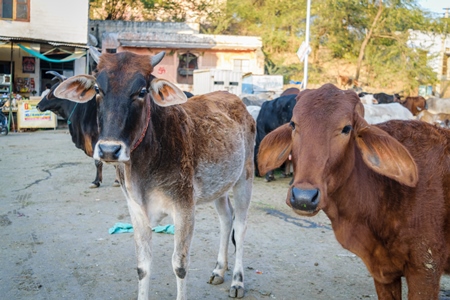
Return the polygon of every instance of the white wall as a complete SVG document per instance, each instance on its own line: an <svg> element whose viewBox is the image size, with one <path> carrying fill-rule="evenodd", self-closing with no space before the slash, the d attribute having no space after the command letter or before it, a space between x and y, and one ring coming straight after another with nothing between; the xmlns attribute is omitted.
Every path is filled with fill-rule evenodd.
<svg viewBox="0 0 450 300"><path fill-rule="evenodd" d="M445 38L443 35L431 33L424 33L417 31L410 31L410 39L408 43L410 47L417 48L428 51L428 58L429 56L428 64L436 73L439 79L442 71L443 59L443 50L450 47L450 39L448 35Z"/></svg>
<svg viewBox="0 0 450 300"><path fill-rule="evenodd" d="M0 20L0 36L30 38L36 40L42 39L43 40L73 43L86 44L87 40L89 9L89 0L30 0L30 22L8 21Z"/></svg>

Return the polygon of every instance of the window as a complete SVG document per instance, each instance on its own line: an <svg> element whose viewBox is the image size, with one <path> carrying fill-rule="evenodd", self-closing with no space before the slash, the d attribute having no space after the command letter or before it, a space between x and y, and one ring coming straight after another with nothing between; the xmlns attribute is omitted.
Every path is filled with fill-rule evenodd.
<svg viewBox="0 0 450 300"><path fill-rule="evenodd" d="M10 19L16 21L30 21L29 11L30 7L29 0L0 0L0 19Z"/></svg>
<svg viewBox="0 0 450 300"><path fill-rule="evenodd" d="M11 62L7 61L0 61L0 74L11 74Z"/></svg>
<svg viewBox="0 0 450 300"><path fill-rule="evenodd" d="M236 71L249 72L250 70L250 61L248 60L235 59L234 62L233 70Z"/></svg>
<svg viewBox="0 0 450 300"><path fill-rule="evenodd" d="M195 55L189 52L179 55L179 63L177 71L177 81L178 83L187 84L193 84L193 70L198 69L198 65L197 63L198 57Z"/></svg>

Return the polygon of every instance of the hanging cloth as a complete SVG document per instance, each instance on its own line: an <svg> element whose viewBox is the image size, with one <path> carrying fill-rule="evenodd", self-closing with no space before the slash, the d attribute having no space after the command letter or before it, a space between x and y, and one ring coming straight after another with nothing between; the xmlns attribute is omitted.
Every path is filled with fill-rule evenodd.
<svg viewBox="0 0 450 300"><path fill-rule="evenodd" d="M69 62L80 58L87 54L85 50L84 50L77 52L75 52L66 57L62 59L55 59L49 58L42 54L30 48L28 48L18 43L17 45L23 50L32 55L40 59L50 62L56 63L60 63Z"/></svg>

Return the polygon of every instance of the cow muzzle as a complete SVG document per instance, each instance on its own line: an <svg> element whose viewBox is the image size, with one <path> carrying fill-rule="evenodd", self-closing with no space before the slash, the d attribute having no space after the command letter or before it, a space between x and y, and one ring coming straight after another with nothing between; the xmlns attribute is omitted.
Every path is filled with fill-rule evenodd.
<svg viewBox="0 0 450 300"><path fill-rule="evenodd" d="M302 189L292 186L290 194L287 200L287 204L294 209L296 213L300 214L309 215L313 215L317 213L317 208L319 203L320 195L320 191L317 189Z"/></svg>
<svg viewBox="0 0 450 300"><path fill-rule="evenodd" d="M94 158L106 162L125 162L129 160L129 155L127 155L126 147L122 143L112 142L98 142L95 148L94 154Z"/></svg>

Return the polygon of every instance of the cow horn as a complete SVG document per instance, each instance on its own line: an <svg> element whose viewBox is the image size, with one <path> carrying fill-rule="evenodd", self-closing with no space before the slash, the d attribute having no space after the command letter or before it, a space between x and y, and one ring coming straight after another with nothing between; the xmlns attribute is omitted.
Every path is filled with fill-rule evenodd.
<svg viewBox="0 0 450 300"><path fill-rule="evenodd" d="M154 67L159 63L160 63L163 58L165 55L165 51L162 51L157 54L153 56L152 55L151 62L152 67Z"/></svg>
<svg viewBox="0 0 450 300"><path fill-rule="evenodd" d="M95 47L89 46L89 52L92 57L97 64L99 61L99 57L100 59L101 54Z"/></svg>
<svg viewBox="0 0 450 300"><path fill-rule="evenodd" d="M59 73L55 71L47 71L46 74L50 74L55 76L52 80L52 81L56 79L58 79L60 83L61 82L67 79L64 75L62 75Z"/></svg>

